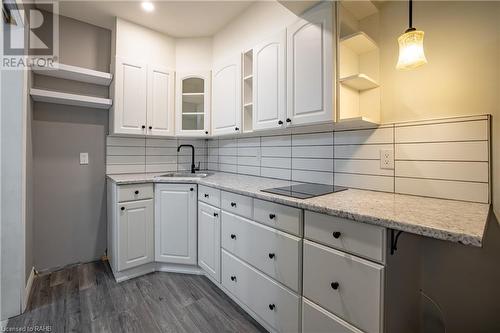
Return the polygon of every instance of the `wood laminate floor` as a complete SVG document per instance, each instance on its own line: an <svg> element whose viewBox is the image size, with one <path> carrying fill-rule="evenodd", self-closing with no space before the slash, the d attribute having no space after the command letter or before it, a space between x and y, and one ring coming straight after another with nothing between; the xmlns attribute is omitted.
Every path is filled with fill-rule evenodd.
<svg viewBox="0 0 500 333"><path fill-rule="evenodd" d="M50 332L138 332L142 333L157 332L266 332L263 328L226 295L204 276L199 276L170 273L153 273L117 284L107 263L94 262L75 266L37 277L34 282L32 292L26 312L9 320L8 327L15 328L50 326Z"/></svg>

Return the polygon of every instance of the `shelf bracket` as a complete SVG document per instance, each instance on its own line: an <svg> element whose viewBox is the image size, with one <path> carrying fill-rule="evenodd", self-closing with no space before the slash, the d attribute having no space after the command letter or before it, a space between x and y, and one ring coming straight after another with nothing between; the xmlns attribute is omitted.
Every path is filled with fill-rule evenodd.
<svg viewBox="0 0 500 333"><path fill-rule="evenodd" d="M391 236L390 249L390 253L392 256L397 249L397 243L400 236L403 232L404 231L396 231L393 229L391 229Z"/></svg>

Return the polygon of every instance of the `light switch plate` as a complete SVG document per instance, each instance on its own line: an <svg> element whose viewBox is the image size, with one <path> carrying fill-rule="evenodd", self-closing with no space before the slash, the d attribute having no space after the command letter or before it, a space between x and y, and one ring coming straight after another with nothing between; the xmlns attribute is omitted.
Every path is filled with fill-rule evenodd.
<svg viewBox="0 0 500 333"><path fill-rule="evenodd" d="M89 157L88 153L84 152L86 153L80 153L80 165L88 165L89 163Z"/></svg>
<svg viewBox="0 0 500 333"><path fill-rule="evenodd" d="M383 169L394 169L394 151L391 149L387 149L385 150L380 150L380 168Z"/></svg>

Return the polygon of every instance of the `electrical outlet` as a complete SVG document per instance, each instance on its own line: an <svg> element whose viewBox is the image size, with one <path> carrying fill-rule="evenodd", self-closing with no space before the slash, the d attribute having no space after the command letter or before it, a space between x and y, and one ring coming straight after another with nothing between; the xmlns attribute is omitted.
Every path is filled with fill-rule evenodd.
<svg viewBox="0 0 500 333"><path fill-rule="evenodd" d="M380 168L383 169L394 169L394 153L392 149L388 149L386 150L380 150Z"/></svg>
<svg viewBox="0 0 500 333"><path fill-rule="evenodd" d="M88 165L89 163L89 157L88 153L80 153L80 165Z"/></svg>

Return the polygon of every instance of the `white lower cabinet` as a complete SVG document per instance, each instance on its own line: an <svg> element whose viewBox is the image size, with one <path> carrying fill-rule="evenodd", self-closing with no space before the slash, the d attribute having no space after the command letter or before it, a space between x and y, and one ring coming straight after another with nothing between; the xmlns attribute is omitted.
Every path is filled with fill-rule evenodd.
<svg viewBox="0 0 500 333"><path fill-rule="evenodd" d="M157 184L155 191L155 262L192 265L197 265L197 184Z"/></svg>
<svg viewBox="0 0 500 333"><path fill-rule="evenodd" d="M328 332L335 333L364 333L352 326L305 298L302 298L302 333L324 333Z"/></svg>
<svg viewBox="0 0 500 333"><path fill-rule="evenodd" d="M118 203L118 216L117 221L118 243L118 270L121 271L142 265L153 261L154 257L153 240L153 199Z"/></svg>
<svg viewBox="0 0 500 333"><path fill-rule="evenodd" d="M278 332L298 332L300 320L300 297L257 270L224 250L222 250L222 285L244 304L248 307L269 326Z"/></svg>
<svg viewBox="0 0 500 333"><path fill-rule="evenodd" d="M211 277L218 282L220 282L220 209L211 206L199 201L198 206L198 265Z"/></svg>
<svg viewBox="0 0 500 333"><path fill-rule="evenodd" d="M306 240L304 244L303 273L303 296L309 299L349 323L367 333L377 333L382 332L382 309L384 274L384 266Z"/></svg>

